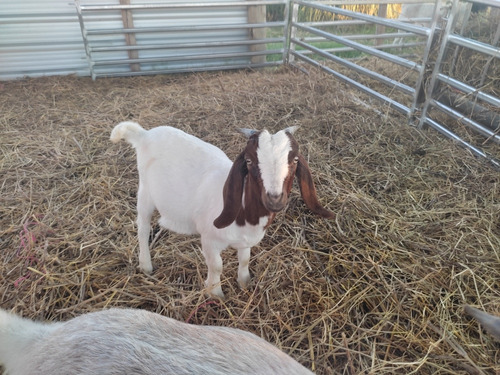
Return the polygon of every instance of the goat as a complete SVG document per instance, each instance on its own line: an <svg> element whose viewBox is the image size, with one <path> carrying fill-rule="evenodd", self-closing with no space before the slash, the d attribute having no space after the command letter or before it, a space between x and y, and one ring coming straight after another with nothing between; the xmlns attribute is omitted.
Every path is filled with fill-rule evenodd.
<svg viewBox="0 0 500 375"><path fill-rule="evenodd" d="M500 342L500 317L494 316L476 308L467 305L463 308L467 314L473 317L484 327L486 331L494 337L494 339Z"/></svg>
<svg viewBox="0 0 500 375"><path fill-rule="evenodd" d="M239 262L238 281L242 288L246 288L250 279L248 268L251 248L260 242L276 214L286 206L295 175L298 180L302 196L307 207L315 213L325 218L331 218L335 215L319 203L310 170L306 161L298 150L298 144L292 135L297 127L290 127L271 135L267 130L257 131L246 129L241 130L248 138L247 145L232 163L223 151L215 146L175 128L167 126L156 127L148 131L135 122L122 122L113 128L110 139L115 143L124 138L136 149L139 177L137 212L140 268L147 273L153 272L148 242L152 214L156 208L161 216L159 222L162 227L183 234L200 234L203 254L207 264L208 274L205 283L208 293L221 298L225 297L219 282L223 267L220 252L230 246L237 249Z"/></svg>
<svg viewBox="0 0 500 375"><path fill-rule="evenodd" d="M98 375L139 374L143 375L226 374L313 374L308 369L274 346L252 333L229 327L191 325L144 310L113 308L81 315L65 322L40 323L17 316L0 309L0 363L9 375L59 375L75 374Z"/></svg>

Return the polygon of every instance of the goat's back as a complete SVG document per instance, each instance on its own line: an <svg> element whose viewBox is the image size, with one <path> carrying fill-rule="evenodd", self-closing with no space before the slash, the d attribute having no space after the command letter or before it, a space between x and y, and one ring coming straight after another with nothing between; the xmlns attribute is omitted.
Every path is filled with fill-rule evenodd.
<svg viewBox="0 0 500 375"><path fill-rule="evenodd" d="M10 375L31 374L90 374L174 374L178 375L187 374L312 374L307 369L272 345L250 333L233 328L190 325L143 310L125 309L112 309L86 314L64 323L59 323L35 338L33 343L17 354L20 366L10 370ZM18 320L15 325L31 325L36 323L25 320Z"/></svg>
<svg viewBox="0 0 500 375"><path fill-rule="evenodd" d="M192 165L197 171L199 165L206 163L210 164L221 161L231 163L225 153L217 147L179 129L168 126L161 126L146 130L137 123L129 121L124 121L115 126L111 133L110 139L114 142L124 139L137 149L138 157L142 159L149 159L152 157L166 161L177 162L179 159L186 159L189 163L192 159L198 161L198 165ZM183 164L181 160L178 163Z"/></svg>
<svg viewBox="0 0 500 375"><path fill-rule="evenodd" d="M111 140L115 142L123 138L133 145L136 150L139 175L139 194L148 198L142 202L150 202L161 214L161 225L178 233L189 234L199 233L199 227L211 225L216 216L222 209L222 191L225 180L233 163L224 152L217 147L198 138L173 127L165 126L156 127L147 131L134 122L123 122L115 126L111 134Z"/></svg>

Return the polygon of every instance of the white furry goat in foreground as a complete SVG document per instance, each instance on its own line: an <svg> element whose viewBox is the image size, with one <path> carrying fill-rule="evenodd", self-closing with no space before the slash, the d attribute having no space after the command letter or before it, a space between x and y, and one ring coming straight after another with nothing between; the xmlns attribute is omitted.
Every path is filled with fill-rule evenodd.
<svg viewBox="0 0 500 375"><path fill-rule="evenodd" d="M273 135L266 131L243 130L249 139L246 146L233 163L220 149L178 129L166 126L157 127L147 131L135 122L122 122L113 129L111 136L113 143L125 138L136 150L139 175L139 185L137 209L138 215L139 262L142 270L147 273L153 272L149 248L150 221L155 208L161 213L160 225L172 231L184 234L200 234L203 254L208 268L207 286L210 294L223 297L220 281L223 266L220 252L230 246L237 249L239 262L238 280L241 287L246 287L250 279L248 268L251 248L260 242L276 213L285 208L295 175L298 180L302 196L309 209L326 218L333 218L333 213L322 207L318 201L314 184L307 162L298 152L298 144L293 137L294 127L284 129Z"/></svg>
<svg viewBox="0 0 500 375"><path fill-rule="evenodd" d="M111 309L82 315L65 322L41 323L22 318L0 309L0 363L9 375L133 375L236 374L252 374L287 375L312 373L289 356L256 335L234 328L192 325L143 310L127 309Z"/></svg>

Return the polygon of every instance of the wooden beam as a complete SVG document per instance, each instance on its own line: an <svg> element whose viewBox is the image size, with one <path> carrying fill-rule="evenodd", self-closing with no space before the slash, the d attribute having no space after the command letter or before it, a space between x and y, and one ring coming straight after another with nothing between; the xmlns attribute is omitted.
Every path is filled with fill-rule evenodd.
<svg viewBox="0 0 500 375"><path fill-rule="evenodd" d="M122 10L121 12L123 24L124 28L134 28L133 17L131 10ZM126 33L125 38L127 46L136 46L136 39L135 34L131 33ZM128 55L129 59L138 59L140 53L136 50L128 50ZM131 71L134 72L140 71L140 63L131 63L130 66ZM130 5L130 0L120 0L120 5Z"/></svg>
<svg viewBox="0 0 500 375"><path fill-rule="evenodd" d="M248 6L248 23L266 23L266 5L260 6ZM249 36L251 40L265 39L267 30L267 28L253 28L249 30ZM251 63L253 64L266 63L266 55L262 55L260 56L255 56L251 57ZM266 50L266 44L255 44L250 46L250 52L262 51Z"/></svg>
<svg viewBox="0 0 500 375"><path fill-rule="evenodd" d="M380 4L379 7L377 16L383 18L387 18L387 4ZM386 29L385 26L376 24L376 35L383 34L384 34ZM377 44L375 45L379 45L383 44L384 40L382 39L377 38L375 43Z"/></svg>

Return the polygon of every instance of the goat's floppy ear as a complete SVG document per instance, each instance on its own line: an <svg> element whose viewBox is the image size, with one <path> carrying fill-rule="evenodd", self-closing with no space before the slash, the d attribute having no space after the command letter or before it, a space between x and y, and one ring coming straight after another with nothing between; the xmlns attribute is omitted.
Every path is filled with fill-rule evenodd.
<svg viewBox="0 0 500 375"><path fill-rule="evenodd" d="M223 190L223 209L220 215L213 222L215 226L220 229L229 226L236 218L241 208L244 182L245 177L248 172L245 159L244 153L243 151L235 160L227 178Z"/></svg>
<svg viewBox="0 0 500 375"><path fill-rule="evenodd" d="M308 165L306 161L303 156L299 154L298 157L299 159L297 164L296 175L299 184L302 197L306 205L312 212L325 218L334 218L334 213L324 208L319 202L317 196L316 190L310 170Z"/></svg>

